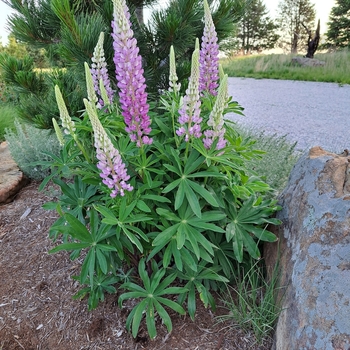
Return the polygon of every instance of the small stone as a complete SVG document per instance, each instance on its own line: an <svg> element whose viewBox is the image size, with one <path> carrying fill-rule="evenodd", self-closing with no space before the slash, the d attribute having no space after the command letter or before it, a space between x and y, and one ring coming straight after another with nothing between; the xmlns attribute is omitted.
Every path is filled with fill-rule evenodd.
<svg viewBox="0 0 350 350"><path fill-rule="evenodd" d="M321 61L317 59L304 57L293 57L292 59L292 63L298 65L306 67L316 67L323 66L325 65L325 61Z"/></svg>

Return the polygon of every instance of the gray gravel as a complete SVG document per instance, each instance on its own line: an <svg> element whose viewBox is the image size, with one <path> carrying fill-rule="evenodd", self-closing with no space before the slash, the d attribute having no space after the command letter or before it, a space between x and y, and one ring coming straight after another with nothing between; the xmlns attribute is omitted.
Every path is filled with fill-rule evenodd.
<svg viewBox="0 0 350 350"><path fill-rule="evenodd" d="M229 93L244 109L244 117L234 114L228 114L229 118L242 125L247 125L270 134L287 135L287 139L293 142L297 141L297 150L304 150L314 146L320 146L326 150L339 153L346 149L350 149L350 85L341 86L335 83L325 83L281 80L241 78L229 78Z"/></svg>

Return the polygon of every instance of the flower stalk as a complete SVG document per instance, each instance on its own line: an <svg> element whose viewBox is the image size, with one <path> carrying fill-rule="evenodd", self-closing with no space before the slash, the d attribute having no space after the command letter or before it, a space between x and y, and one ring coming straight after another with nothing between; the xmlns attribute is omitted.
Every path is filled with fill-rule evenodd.
<svg viewBox="0 0 350 350"><path fill-rule="evenodd" d="M205 24L202 39L200 54L200 92L207 92L215 97L217 95L218 79L219 75L218 66L219 57L218 59L219 49L218 40L217 35L207 0L204 0L204 20Z"/></svg>
<svg viewBox="0 0 350 350"><path fill-rule="evenodd" d="M125 165L123 162L119 152L113 145L102 125L98 118L96 110L89 100L84 99L84 103L93 128L96 152L96 156L98 160L97 167L100 171L100 177L102 178L102 182L111 190L110 196L114 199L117 195L124 196L126 191L132 191L133 187L126 182L131 178L127 173Z"/></svg>
<svg viewBox="0 0 350 350"><path fill-rule="evenodd" d="M204 132L205 137L203 141L204 146L208 149L210 148L215 140L217 140L216 149L219 150L225 147L227 142L225 139L225 132L223 114L224 110L227 106L228 88L228 77L226 73L221 81L219 88L217 97L215 103L211 112L207 123L210 128Z"/></svg>
<svg viewBox="0 0 350 350"><path fill-rule="evenodd" d="M147 101L147 97L145 79L143 75L142 60L137 45L137 41L133 36L133 32L130 26L129 13L124 1L118 0L113 0L114 8L114 19L112 23L113 32L112 32L114 52L114 58L116 77L118 84L120 101L122 112L126 126L126 130L129 134L131 140L136 143L139 148L143 145L152 143L152 139L148 136L151 131L151 121L148 115L149 107Z"/></svg>
<svg viewBox="0 0 350 350"><path fill-rule="evenodd" d="M111 87L110 80L108 75L107 64L105 60L105 56L103 47L104 39L104 33L101 31L98 42L94 50L91 67L91 73L93 81L94 88L97 94L100 98L98 102L99 103L98 107L101 108L105 105L112 103L113 99L114 92ZM105 93L101 90L100 81L101 79L105 90L107 97L102 94Z"/></svg>
<svg viewBox="0 0 350 350"><path fill-rule="evenodd" d="M181 126L176 132L178 136L185 136L185 141L189 142L191 137L198 138L202 136L200 123L202 122L202 118L200 116L200 108L201 104L199 92L199 77L200 73L199 68L199 53L198 49L193 52L192 59L191 75L189 79L188 89L186 91L186 95L184 96L182 105L179 111L180 116L178 121Z"/></svg>

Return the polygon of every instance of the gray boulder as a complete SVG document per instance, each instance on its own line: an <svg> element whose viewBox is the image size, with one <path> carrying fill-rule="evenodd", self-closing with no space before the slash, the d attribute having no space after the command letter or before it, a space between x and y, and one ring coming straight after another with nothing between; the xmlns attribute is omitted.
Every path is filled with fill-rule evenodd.
<svg viewBox="0 0 350 350"><path fill-rule="evenodd" d="M284 208L276 215L283 223L276 232L279 236L279 245L266 245L264 253L268 268L274 266L277 256L279 256L281 271L281 286L280 295L284 294L282 305L283 310L278 320L275 336L274 349L279 350L350 350L350 162L347 150L342 156L327 152L319 147L314 147L300 159L292 171L288 185L280 197L279 204Z"/></svg>
<svg viewBox="0 0 350 350"><path fill-rule="evenodd" d="M325 61L321 61L317 59L304 57L293 57L292 59L292 63L298 65L308 67L312 67L323 66L325 65Z"/></svg>

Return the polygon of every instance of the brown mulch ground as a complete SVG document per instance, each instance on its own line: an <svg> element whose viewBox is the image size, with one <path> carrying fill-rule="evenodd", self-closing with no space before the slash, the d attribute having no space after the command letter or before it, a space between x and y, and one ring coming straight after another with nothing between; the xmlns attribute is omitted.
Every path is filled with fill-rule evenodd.
<svg viewBox="0 0 350 350"><path fill-rule="evenodd" d="M198 304L195 323L189 317L172 314L173 328L172 334L168 334L165 327L158 322L158 337L152 341L147 338L146 329L142 329L135 340L125 329L125 321L129 311L127 308L119 309L117 303L118 295L110 295L93 311L87 311L87 300L73 300L71 296L79 290L79 284L72 279L71 275L78 274L79 268L77 261L70 261L68 253L62 252L50 256L48 252L54 245L48 237L48 229L56 218L55 212L42 210L42 204L50 200L53 193L38 193L38 183L32 183L20 191L13 202L0 207L0 350L38 350L65 350L92 349L113 350L117 349L180 350L215 350L234 349L269 350L272 344L268 339L264 345L257 345L252 334L248 334L239 329L232 328L232 323L217 323L216 315L228 312L220 306L215 314Z"/></svg>

